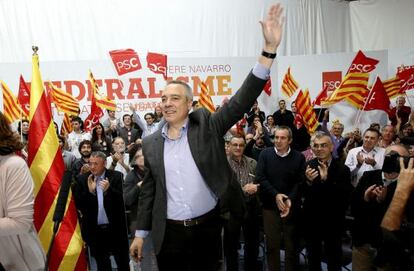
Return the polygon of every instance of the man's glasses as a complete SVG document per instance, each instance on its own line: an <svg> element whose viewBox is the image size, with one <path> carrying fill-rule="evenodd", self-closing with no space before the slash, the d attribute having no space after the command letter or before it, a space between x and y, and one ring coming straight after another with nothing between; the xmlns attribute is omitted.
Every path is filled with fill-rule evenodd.
<svg viewBox="0 0 414 271"><path fill-rule="evenodd" d="M330 145L327 143L322 143L320 144L313 144L313 146L311 146L315 149L324 148L326 148Z"/></svg>
<svg viewBox="0 0 414 271"><path fill-rule="evenodd" d="M232 144L231 145L231 146L237 148L235 147L244 148L245 146L245 144L238 144L234 143Z"/></svg>

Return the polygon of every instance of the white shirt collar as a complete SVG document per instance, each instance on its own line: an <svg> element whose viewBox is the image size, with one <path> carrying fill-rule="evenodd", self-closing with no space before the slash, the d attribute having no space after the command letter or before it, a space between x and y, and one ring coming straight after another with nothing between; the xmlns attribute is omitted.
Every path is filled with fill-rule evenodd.
<svg viewBox="0 0 414 271"><path fill-rule="evenodd" d="M288 156L291 150L290 145L289 148L287 152L282 154L279 152L278 151L276 147L274 147L276 154L280 157L284 157Z"/></svg>

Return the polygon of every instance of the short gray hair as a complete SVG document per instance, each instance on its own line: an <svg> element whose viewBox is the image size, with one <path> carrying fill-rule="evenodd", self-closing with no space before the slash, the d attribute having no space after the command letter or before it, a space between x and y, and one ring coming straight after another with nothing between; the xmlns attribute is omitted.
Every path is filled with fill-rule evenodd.
<svg viewBox="0 0 414 271"><path fill-rule="evenodd" d="M166 86L173 84L177 84L183 86L185 90L185 94L187 98L189 101L193 101L193 92L191 88L186 82L178 80L170 80L172 81L168 81Z"/></svg>
<svg viewBox="0 0 414 271"><path fill-rule="evenodd" d="M333 144L331 136L327 133L323 131L318 131L313 135L312 135L311 139L311 143L313 144L315 139L318 139L325 138L325 137L329 139L330 144Z"/></svg>
<svg viewBox="0 0 414 271"><path fill-rule="evenodd" d="M275 129L274 134L276 134L276 132L280 130L284 130L288 131L288 138L289 140L293 138L292 130L287 126L283 125L279 126L276 126Z"/></svg>
<svg viewBox="0 0 414 271"><path fill-rule="evenodd" d="M102 158L105 162L107 157L106 154L104 152L100 151L95 151L91 153L91 157L95 157Z"/></svg>

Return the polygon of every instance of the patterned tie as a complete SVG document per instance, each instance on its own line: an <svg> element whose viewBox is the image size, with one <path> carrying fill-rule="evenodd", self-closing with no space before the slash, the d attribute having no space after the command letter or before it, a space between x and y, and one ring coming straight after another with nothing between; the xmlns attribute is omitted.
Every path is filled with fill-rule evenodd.
<svg viewBox="0 0 414 271"><path fill-rule="evenodd" d="M103 179L102 175L101 177L97 177L97 184L96 188L98 203L98 211L97 224L100 225L105 224L109 224L109 222L104 208L103 195L103 191L99 184Z"/></svg>

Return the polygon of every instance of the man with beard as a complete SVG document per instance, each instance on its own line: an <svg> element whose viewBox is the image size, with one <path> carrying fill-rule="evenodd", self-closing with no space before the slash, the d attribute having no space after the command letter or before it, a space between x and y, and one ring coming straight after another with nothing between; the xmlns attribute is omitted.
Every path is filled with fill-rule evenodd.
<svg viewBox="0 0 414 271"><path fill-rule="evenodd" d="M80 142L78 149L80 154L81 154L81 158L78 158L74 163L72 169L72 173L75 178L77 178L82 174L88 173L90 172L89 163L88 165L89 160L92 150L92 145L91 141L87 140L84 140Z"/></svg>

